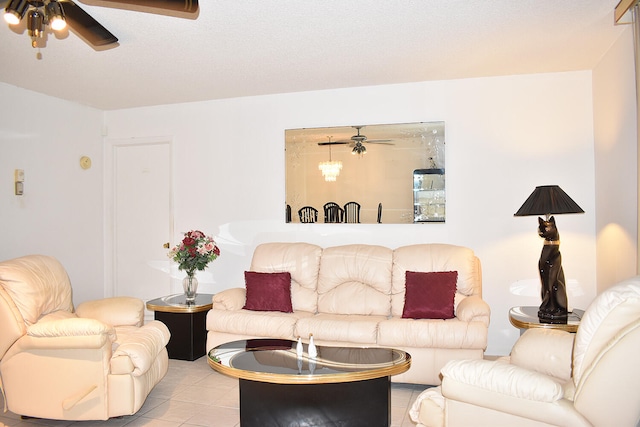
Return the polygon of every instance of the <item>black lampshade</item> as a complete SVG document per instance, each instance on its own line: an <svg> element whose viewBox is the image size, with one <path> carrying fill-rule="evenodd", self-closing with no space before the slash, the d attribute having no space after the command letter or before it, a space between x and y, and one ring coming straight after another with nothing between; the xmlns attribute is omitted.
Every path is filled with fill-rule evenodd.
<svg viewBox="0 0 640 427"><path fill-rule="evenodd" d="M584 213L583 209L557 185L548 185L546 186L538 186L514 215L515 216L550 215L555 214Z"/></svg>

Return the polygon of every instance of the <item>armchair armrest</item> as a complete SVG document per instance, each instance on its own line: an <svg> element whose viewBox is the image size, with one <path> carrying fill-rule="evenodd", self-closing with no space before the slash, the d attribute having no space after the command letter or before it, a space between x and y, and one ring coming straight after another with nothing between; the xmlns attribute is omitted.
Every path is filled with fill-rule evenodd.
<svg viewBox="0 0 640 427"><path fill-rule="evenodd" d="M144 322L144 305L143 301L137 298L129 297L114 297L104 299L84 302L78 305L76 309L76 313L79 317L96 319L104 323L114 326L141 326Z"/></svg>
<svg viewBox="0 0 640 427"><path fill-rule="evenodd" d="M113 327L94 319L74 318L68 318L53 321L36 323L27 328L27 335L33 337L48 337L77 336L108 335L113 342L116 337L116 333Z"/></svg>
<svg viewBox="0 0 640 427"><path fill-rule="evenodd" d="M517 366L543 374L551 376L563 382L567 381L571 378L572 370L572 352L575 335L566 331L538 328L527 330L518 340L514 345L511 352L510 363Z"/></svg>
<svg viewBox="0 0 640 427"><path fill-rule="evenodd" d="M508 363L483 360L455 360L448 363L442 368L443 384L446 379L451 379L457 382L482 389L517 398L546 402L553 402L563 398L563 388L561 383L549 376Z"/></svg>
<svg viewBox="0 0 640 427"><path fill-rule="evenodd" d="M442 394L446 401L455 402L457 412L470 408L474 415L473 421L467 417L465 425L521 425L524 419L533 420L528 425L548 425L585 427L593 425L575 408L573 403L566 395L567 391L566 387L572 385L571 381L564 384L549 376L505 362L480 360L457 360L447 363L442 370L443 379L441 387ZM439 408L434 408L437 414ZM420 419L424 419L421 412Z"/></svg>
<svg viewBox="0 0 640 427"><path fill-rule="evenodd" d="M246 290L243 288L230 288L232 289L227 289L214 295L212 302L213 304L212 308L218 310L223 310L230 311L239 310L243 308L245 304L246 296Z"/></svg>
<svg viewBox="0 0 640 427"><path fill-rule="evenodd" d="M477 295L473 295L463 299L456 307L456 317L461 320L466 322L477 321L484 323L488 328L489 324L491 311L487 302Z"/></svg>
<svg viewBox="0 0 640 427"><path fill-rule="evenodd" d="M111 373L116 374L131 373L135 376L139 376L148 371L155 361L158 355L167 345L170 337L170 333L167 327L160 321L154 320L137 329L127 333L125 338L123 338L115 351L111 360Z"/></svg>
<svg viewBox="0 0 640 427"><path fill-rule="evenodd" d="M116 333L113 328L93 319L69 318L52 321L36 323L28 328L26 334L17 341L4 355L3 360L8 360L20 353L33 350L47 350L55 351L81 349L92 349L111 348L112 344L116 338Z"/></svg>

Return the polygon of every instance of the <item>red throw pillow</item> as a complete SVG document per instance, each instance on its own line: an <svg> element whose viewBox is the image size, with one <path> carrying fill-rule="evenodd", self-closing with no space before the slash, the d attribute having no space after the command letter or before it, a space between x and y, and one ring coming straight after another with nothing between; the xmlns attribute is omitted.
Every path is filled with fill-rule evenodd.
<svg viewBox="0 0 640 427"><path fill-rule="evenodd" d="M405 301L402 318L425 319L448 319L454 317L454 300L455 296L458 272L456 271L442 272L418 272L406 271L405 297Z"/></svg>
<svg viewBox="0 0 640 427"><path fill-rule="evenodd" d="M291 297L291 276L289 272L269 273L253 272L245 271L246 299L244 309L256 311L279 311L288 313L293 312Z"/></svg>

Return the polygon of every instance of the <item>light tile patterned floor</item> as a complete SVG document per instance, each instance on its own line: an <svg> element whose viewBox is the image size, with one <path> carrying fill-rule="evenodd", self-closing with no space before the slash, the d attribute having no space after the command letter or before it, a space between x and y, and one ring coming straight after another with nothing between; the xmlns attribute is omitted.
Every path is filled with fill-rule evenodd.
<svg viewBox="0 0 640 427"><path fill-rule="evenodd" d="M132 427L146 426L151 427L193 427L200 426L223 427L239 427L239 401L238 380L215 372L208 366L205 356L193 362L170 360L168 373L162 381L156 386L139 412L132 416L115 418L105 421L93 421L75 422L35 419L23 420L15 414L0 412L0 425L11 427L40 427L44 426L61 427L119 427L123 426ZM408 414L410 406L419 393L427 387L407 384L392 384L391 399L391 427L415 427Z"/></svg>

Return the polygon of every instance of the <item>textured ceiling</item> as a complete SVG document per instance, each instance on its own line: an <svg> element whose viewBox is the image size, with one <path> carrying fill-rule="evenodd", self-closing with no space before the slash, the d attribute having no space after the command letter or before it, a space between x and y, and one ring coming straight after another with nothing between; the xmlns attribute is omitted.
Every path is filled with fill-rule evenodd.
<svg viewBox="0 0 640 427"><path fill-rule="evenodd" d="M256 95L446 79L592 69L625 28L613 25L613 12L618 0L265 0L200 0L200 12L195 20L99 6L99 0L76 3L119 38L119 47L97 52L70 31L61 37L48 33L44 49L32 49L26 31L13 30L0 21L0 81L102 109L112 109Z"/></svg>

